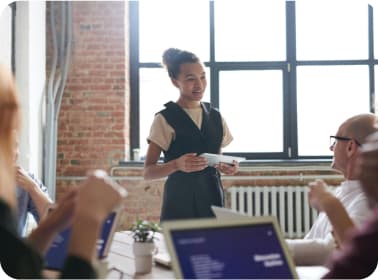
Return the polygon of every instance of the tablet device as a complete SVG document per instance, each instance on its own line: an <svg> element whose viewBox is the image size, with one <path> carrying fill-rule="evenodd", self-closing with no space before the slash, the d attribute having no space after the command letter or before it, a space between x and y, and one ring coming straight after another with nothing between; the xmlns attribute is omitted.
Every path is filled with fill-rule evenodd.
<svg viewBox="0 0 378 280"><path fill-rule="evenodd" d="M68 246L70 238L71 232L71 228L67 228L58 234L50 246L45 256L45 261L44 265L46 269L56 270L60 271L63 267L67 254ZM108 254L110 247L118 222L119 218L121 214L121 209L113 212L107 217L102 226L99 239L97 241L97 253L98 259L105 258Z"/></svg>
<svg viewBox="0 0 378 280"><path fill-rule="evenodd" d="M213 166L216 164L222 163L226 163L232 165L233 165L234 161L238 162L238 163L244 160L246 160L246 158L242 157L238 157L225 155L219 154L205 153L203 153L198 156L206 158L208 160L208 164L209 166Z"/></svg>

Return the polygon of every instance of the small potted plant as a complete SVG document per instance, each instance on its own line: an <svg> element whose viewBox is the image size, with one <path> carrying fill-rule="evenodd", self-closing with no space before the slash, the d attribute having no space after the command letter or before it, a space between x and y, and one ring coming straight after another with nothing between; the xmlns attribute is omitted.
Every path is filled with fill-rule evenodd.
<svg viewBox="0 0 378 280"><path fill-rule="evenodd" d="M156 246L154 242L155 237L155 233L161 231L159 224L149 221L139 219L134 222L131 228L131 233L134 240L133 247L133 251L135 258L135 272L138 274L143 274L150 273L152 268L153 258L153 254L157 251Z"/></svg>

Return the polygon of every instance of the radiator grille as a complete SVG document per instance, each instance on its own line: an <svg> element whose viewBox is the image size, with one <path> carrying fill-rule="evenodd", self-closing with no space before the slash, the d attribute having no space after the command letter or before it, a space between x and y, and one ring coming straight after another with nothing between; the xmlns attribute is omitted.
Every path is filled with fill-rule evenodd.
<svg viewBox="0 0 378 280"><path fill-rule="evenodd" d="M317 211L310 206L308 200L308 194L309 188L306 186L245 186L241 187L231 187L227 189L230 194L231 209L253 216L276 216L282 231L283 231L285 238L302 238L309 230L314 221L318 215Z"/></svg>

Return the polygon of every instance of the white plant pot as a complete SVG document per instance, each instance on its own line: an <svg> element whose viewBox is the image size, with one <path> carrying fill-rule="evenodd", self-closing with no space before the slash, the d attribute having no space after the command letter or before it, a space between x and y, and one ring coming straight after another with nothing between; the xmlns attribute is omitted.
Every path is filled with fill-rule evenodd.
<svg viewBox="0 0 378 280"><path fill-rule="evenodd" d="M134 242L133 245L133 251L135 258L135 273L138 274L146 274L151 272L153 263L153 255L156 251L156 247L154 242Z"/></svg>

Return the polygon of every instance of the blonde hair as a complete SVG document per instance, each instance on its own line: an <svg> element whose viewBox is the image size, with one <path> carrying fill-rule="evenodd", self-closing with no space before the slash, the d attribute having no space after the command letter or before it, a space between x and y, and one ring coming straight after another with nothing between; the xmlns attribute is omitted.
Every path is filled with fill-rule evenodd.
<svg viewBox="0 0 378 280"><path fill-rule="evenodd" d="M15 140L16 131L19 129L20 115L20 105L17 94L14 79L12 73L4 66L0 64L0 198L4 200L13 207L16 205L15 186L15 170L13 157L13 151Z"/></svg>

